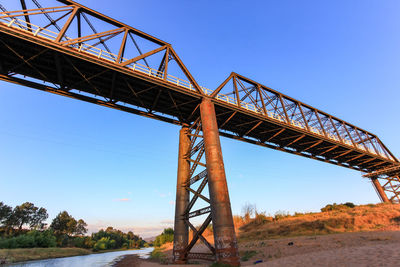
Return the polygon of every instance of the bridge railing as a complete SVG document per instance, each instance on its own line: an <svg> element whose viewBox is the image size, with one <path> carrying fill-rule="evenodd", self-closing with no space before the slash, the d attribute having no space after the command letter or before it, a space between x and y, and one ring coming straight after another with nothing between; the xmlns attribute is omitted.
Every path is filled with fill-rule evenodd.
<svg viewBox="0 0 400 267"><path fill-rule="evenodd" d="M56 40L58 33L52 31L27 22L24 20L18 18L6 17L1 17L0 21L2 24L22 30L32 34L33 36L47 39L52 41ZM138 72L153 78L163 79L172 84L194 91L196 91L193 85L188 81L181 79L170 74L166 74L162 72L139 63L131 63L125 66L134 72ZM82 42L83 43L68 45L68 46L80 52L89 54L99 59L101 59L116 63L118 57L117 55ZM288 121L281 115L271 111L267 110L266 115L262 109L258 108L253 104L242 101L240 103L240 107L249 111L263 115L282 123L288 123ZM289 120L289 124L293 126L333 140L337 142L341 142L337 136L330 134L325 135L322 130L311 126L306 126L303 121ZM350 147L355 147L360 150L368 152L389 159L388 156L380 152L377 153L373 150L363 146L360 144L354 144L348 139L342 138L342 143ZM233 105L237 106L237 100L234 98L224 94L220 93L216 95L216 99L227 103ZM204 87L200 87L206 95L211 95L213 91ZM122 62L129 60L125 58L122 58ZM72 39L65 36L66 41ZM167 75L165 79L163 78Z"/></svg>

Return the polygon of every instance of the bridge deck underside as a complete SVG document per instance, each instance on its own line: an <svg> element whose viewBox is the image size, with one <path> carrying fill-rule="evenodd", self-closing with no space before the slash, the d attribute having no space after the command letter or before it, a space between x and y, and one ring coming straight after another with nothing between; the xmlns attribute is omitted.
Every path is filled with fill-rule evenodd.
<svg viewBox="0 0 400 267"><path fill-rule="evenodd" d="M50 42L14 32L3 27L0 32L0 63L1 79L8 81L102 105L178 124L192 123L202 98L200 93L177 86L160 79L133 72L92 56L75 53L72 48L59 46ZM350 168L368 172L393 165L393 161L349 147L341 143L280 122L258 114L228 104L220 100L214 99L218 123L222 135L231 138L303 156ZM19 75L24 75L41 81L23 78ZM45 86L40 81L48 82Z"/></svg>

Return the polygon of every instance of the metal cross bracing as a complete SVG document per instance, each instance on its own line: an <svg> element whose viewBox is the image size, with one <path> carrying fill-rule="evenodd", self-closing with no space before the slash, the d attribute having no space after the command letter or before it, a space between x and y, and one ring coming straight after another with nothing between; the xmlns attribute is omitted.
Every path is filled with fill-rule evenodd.
<svg viewBox="0 0 400 267"><path fill-rule="evenodd" d="M211 215L211 202L209 197L204 195L204 192L208 182L207 171L204 156L205 149L204 146L204 141L201 130L201 121L199 117L190 127L184 126L180 132L180 140L178 166L177 201L176 205L175 220L174 247L173 251L174 261L177 263L186 263L189 258L196 259L215 260L215 249L202 234L209 226L212 220ZM209 253L191 253L190 251L199 239L209 248ZM200 227L196 228L190 221L191 218L207 215ZM202 200L205 205L200 208L194 209L194 205ZM189 230L193 231L192 238L189 243Z"/></svg>
<svg viewBox="0 0 400 267"><path fill-rule="evenodd" d="M391 167L385 168L363 175L363 177L371 179L371 181L376 191L382 202L400 203L400 166Z"/></svg>
<svg viewBox="0 0 400 267"><path fill-rule="evenodd" d="M399 161L376 135L238 74L232 73L215 91L202 87L198 84L170 44L73 1L69 0L19 0L0 5L0 79L52 93L176 124L193 126L200 116L202 103L208 99L212 105L213 114L218 135L322 161L374 175L369 177L382 200L394 202L399 200L399 175L388 173L376 175L379 171L400 166ZM196 230L198 238L202 240L200 230ZM207 183L208 174L201 183ZM225 177L222 170L218 176ZM382 187L378 180L384 181Z"/></svg>

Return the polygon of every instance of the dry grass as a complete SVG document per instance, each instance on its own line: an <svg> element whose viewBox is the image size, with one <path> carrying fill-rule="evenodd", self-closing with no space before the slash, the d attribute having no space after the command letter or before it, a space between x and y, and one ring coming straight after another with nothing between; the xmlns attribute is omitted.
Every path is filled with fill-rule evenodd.
<svg viewBox="0 0 400 267"><path fill-rule="evenodd" d="M377 205L363 205L345 209L325 212L304 214L298 214L281 218L277 220L272 220L268 216L267 219L253 219L240 227L238 232L240 240L260 240L283 237L309 235L317 235L335 233L384 230L400 230L400 204L379 204ZM236 217L237 226L241 223Z"/></svg>
<svg viewBox="0 0 400 267"><path fill-rule="evenodd" d="M0 249L0 260L3 259L8 263L25 261L34 260L53 258L65 257L91 254L91 251L85 249L79 248L26 248L24 249Z"/></svg>

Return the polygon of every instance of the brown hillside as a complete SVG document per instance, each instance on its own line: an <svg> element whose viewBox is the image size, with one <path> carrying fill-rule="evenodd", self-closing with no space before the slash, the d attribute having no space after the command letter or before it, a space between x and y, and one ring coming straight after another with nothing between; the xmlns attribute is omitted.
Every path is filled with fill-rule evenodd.
<svg viewBox="0 0 400 267"><path fill-rule="evenodd" d="M400 230L400 204L379 204L375 205L363 205L352 208L345 208L326 212L302 214L277 218L267 217L263 215L259 215L246 224L240 227L238 232L240 240L263 240L273 238L306 235L317 235L335 233L386 230Z"/></svg>

